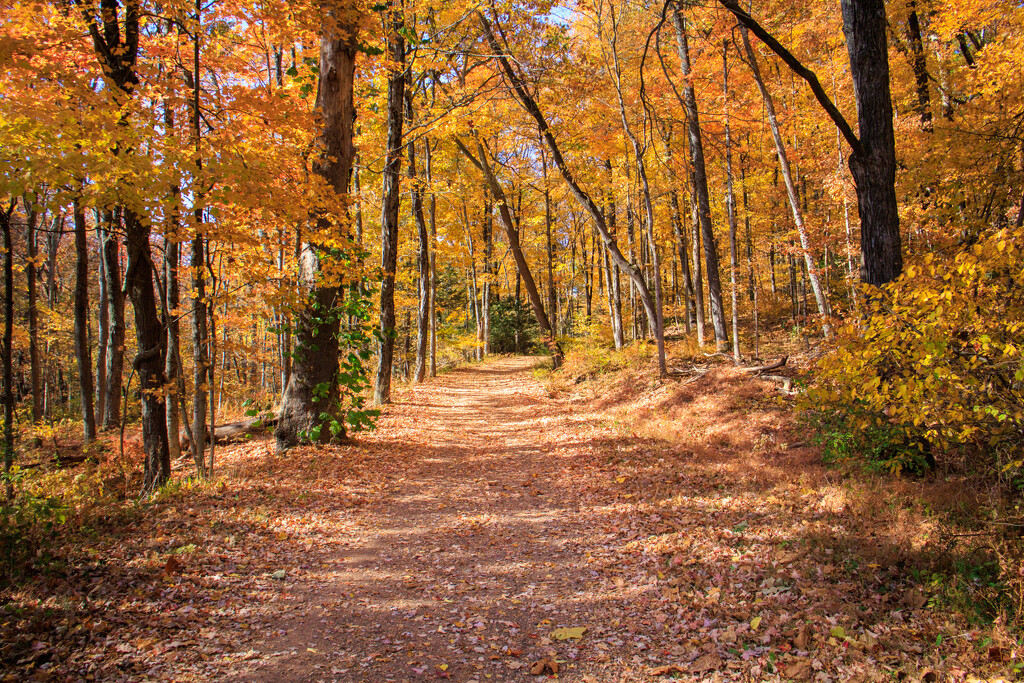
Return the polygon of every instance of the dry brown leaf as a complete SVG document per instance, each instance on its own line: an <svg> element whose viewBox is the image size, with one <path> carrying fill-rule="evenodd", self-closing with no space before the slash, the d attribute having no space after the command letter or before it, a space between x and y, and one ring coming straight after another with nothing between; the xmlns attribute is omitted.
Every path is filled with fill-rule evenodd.
<svg viewBox="0 0 1024 683"><path fill-rule="evenodd" d="M163 571L165 575L171 575L180 573L184 568L185 565L179 560L177 556L171 555L167 560Z"/></svg>
<svg viewBox="0 0 1024 683"><path fill-rule="evenodd" d="M682 665L673 664L671 665L666 665L650 668L647 673L651 676L660 676L675 673L679 673L684 674L689 672L689 669Z"/></svg>
<svg viewBox="0 0 1024 683"><path fill-rule="evenodd" d="M801 628L797 636L794 641L794 647L799 650L808 651L813 644L813 630L810 624L805 623Z"/></svg>
<svg viewBox="0 0 1024 683"><path fill-rule="evenodd" d="M718 670L722 665L722 660L716 653L710 653L702 656L690 665L689 672L694 673L701 673Z"/></svg>

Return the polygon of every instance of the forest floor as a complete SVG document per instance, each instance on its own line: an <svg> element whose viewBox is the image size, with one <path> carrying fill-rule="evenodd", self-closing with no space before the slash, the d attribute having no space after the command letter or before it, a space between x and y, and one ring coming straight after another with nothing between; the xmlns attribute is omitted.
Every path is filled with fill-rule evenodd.
<svg viewBox="0 0 1024 683"><path fill-rule="evenodd" d="M99 523L60 564L3 594L0 627L0 680L363 681L579 681L584 683L659 680L996 680L1017 670L1021 654L1004 629L977 626L941 603L918 571L929 553L921 516L896 493L870 497L870 485L826 469L770 383L725 368L682 382L661 382L645 371L554 388L537 377L534 358L503 358L455 370L425 384L400 391L374 431L343 447L301 448L276 456L269 438L219 450L217 484L173 486L140 509Z"/></svg>

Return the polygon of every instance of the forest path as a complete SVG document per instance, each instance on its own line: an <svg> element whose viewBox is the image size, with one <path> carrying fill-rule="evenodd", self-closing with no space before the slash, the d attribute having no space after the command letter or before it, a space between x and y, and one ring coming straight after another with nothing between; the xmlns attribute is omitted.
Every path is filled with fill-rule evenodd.
<svg viewBox="0 0 1024 683"><path fill-rule="evenodd" d="M628 652L614 653L627 642L617 637L598 641L589 634L626 608L622 583L602 581L588 567L588 553L602 544L592 515L581 515L581 479L595 452L615 451L614 441L594 433L595 424L575 419L571 407L550 399L532 374L537 358L506 358L459 369L404 393L387 410L376 433L363 439L363 447L377 452L381 476L389 482L382 495L357 514L358 539L304 575L281 606L274 636L254 649L275 655L254 661L238 679L267 681L348 680L521 680L541 660L560 661L561 680L621 680L603 669L603 662L633 663L631 657L648 649L642 640L628 645ZM587 627L590 633L581 641L556 639L559 628Z"/></svg>

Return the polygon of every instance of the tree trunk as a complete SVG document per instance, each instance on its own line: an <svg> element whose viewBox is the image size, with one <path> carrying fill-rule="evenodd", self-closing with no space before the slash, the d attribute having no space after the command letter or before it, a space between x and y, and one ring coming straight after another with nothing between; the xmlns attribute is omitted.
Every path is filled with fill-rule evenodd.
<svg viewBox="0 0 1024 683"><path fill-rule="evenodd" d="M429 377L437 377L437 325L436 300L438 282L436 265L437 251L436 198L435 193L431 190L429 201L429 215L431 248L430 249L430 298L429 303L430 333ZM432 183L432 147L428 144L426 148L426 171L428 184Z"/></svg>
<svg viewBox="0 0 1024 683"><path fill-rule="evenodd" d="M98 425L103 425L104 419L107 379L107 340L110 334L109 313L109 301L102 249L102 221L100 212L95 210L96 230L97 239L100 246L97 271L99 296L98 307L98 321L96 371L95 402L96 420Z"/></svg>
<svg viewBox="0 0 1024 683"><path fill-rule="evenodd" d="M76 260L75 295L74 300L74 331L75 353L78 370L84 443L88 444L96 438L96 428L94 405L94 392L90 346L88 342L88 287L89 279L86 218L83 210L76 201L74 205Z"/></svg>
<svg viewBox="0 0 1024 683"><path fill-rule="evenodd" d="M120 425L125 338L125 298L122 286L121 271L118 239L114 231L115 212L104 212L101 228L101 257L103 261L103 273L106 283L108 314L108 336L99 342L106 345L106 383L102 426L105 431Z"/></svg>
<svg viewBox="0 0 1024 683"><path fill-rule="evenodd" d="M460 139L456 139L456 143L462 153L482 172L499 211L511 252L517 267L517 271L525 288L541 333L547 341L552 352L554 365L558 367L561 363L561 353L554 341L554 332L544 308L538 288L521 247L519 232L511 214L505 194L493 171L488 158L489 152L479 137L476 141L477 155L473 154Z"/></svg>
<svg viewBox="0 0 1024 683"><path fill-rule="evenodd" d="M736 364L740 363L741 359L738 324L737 250L736 236L737 228L734 183L732 164L732 145L728 106L729 100L728 80L729 68L727 56L728 48L728 39L723 39L723 82L724 130L727 192L726 190L726 204L729 229L730 257L730 273L732 308L732 343L733 359Z"/></svg>
<svg viewBox="0 0 1024 683"><path fill-rule="evenodd" d="M397 261L400 191L400 175L402 156L403 105L405 88L405 40L402 35L405 30L401 12L394 0L390 0L389 5L391 27L387 40L388 56L396 66L389 76L387 108L387 143L383 173L381 229L382 277L380 296L380 340L378 350L378 365L374 389L374 402L378 404L390 403L391 397L391 382L395 340L395 311L394 298Z"/></svg>
<svg viewBox="0 0 1024 683"><path fill-rule="evenodd" d="M13 277L13 262L14 258L11 231L11 220L15 204L12 199L6 209L0 208L0 227L3 233L4 259L4 331L2 360L3 398L3 461L6 496L8 502L13 500L13 485L10 475L14 457L14 405L12 348L14 308Z"/></svg>
<svg viewBox="0 0 1024 683"><path fill-rule="evenodd" d="M864 149L851 155L849 163L856 185L861 223L862 281L878 286L897 279L903 267L895 184L896 163L892 105L890 92L885 7L883 0L842 0L843 28L846 36L857 106L860 141Z"/></svg>
<svg viewBox="0 0 1024 683"><path fill-rule="evenodd" d="M684 17L677 4L673 12L678 44L678 51L683 75L686 80L682 92L690 142L690 154L693 171L694 191L697 201L698 218L701 228L709 301L717 349L722 352L728 345L728 336L726 328L719 273L718 256L713 230L705 160L695 93L691 78L692 72Z"/></svg>
<svg viewBox="0 0 1024 683"><path fill-rule="evenodd" d="M430 302L431 298L430 247L430 238L424 213L422 188L417 177L415 138L410 137L407 147L408 164L407 171L410 187L410 195L412 211L417 226L418 244L417 262L418 268L418 306L416 355L415 370L413 380L417 383L423 382L426 376L428 367L428 349L430 338ZM413 89L409 83L406 92L406 120L410 129L413 125ZM424 141L424 148L430 143ZM411 81L411 69L409 77Z"/></svg>
<svg viewBox="0 0 1024 683"><path fill-rule="evenodd" d="M535 120L552 156L557 168L579 204L587 210L599 231L613 261L626 272L636 286L644 306L648 320L652 327L656 326L658 317L654 302L641 270L623 256L615 239L609 231L604 216L595 202L576 180L566 162L541 110L513 69L501 48L486 18L478 11L477 15L493 53L496 55L503 72L521 104Z"/></svg>
<svg viewBox="0 0 1024 683"><path fill-rule="evenodd" d="M695 302L695 309L698 347L703 347L706 336L705 332L706 322L704 303L704 296L703 273L701 258L701 233L698 203L696 197L696 192L690 192L692 226L691 243L693 268L692 272ZM691 187L696 185L691 171Z"/></svg>
<svg viewBox="0 0 1024 683"><path fill-rule="evenodd" d="M28 323L30 372L32 395L32 402L31 413L33 425L38 426L43 418L43 403L41 374L38 337L38 313L37 272L36 261L38 254L37 232L38 214L34 208L28 208L27 241L28 257L26 265L26 270L28 305Z"/></svg>
<svg viewBox="0 0 1024 683"><path fill-rule="evenodd" d="M296 354L289 383L282 400L282 408L275 435L279 449L291 447L303 440L311 440L316 427L320 427L318 440L326 443L332 436L321 422L321 413L333 414L337 400L338 341L339 317L334 314L339 294L339 284L318 282L321 249L319 244L305 242L299 258L299 281L308 293L307 304L297 319ZM357 51L357 28L359 17L350 12L338 17L325 5L323 12L317 108L321 115L318 156L313 165L313 172L325 179L337 196L347 198L354 154L353 137L355 115L353 97L354 68ZM330 216L317 216L317 231L323 234L337 233L337 226ZM401 97L396 104L401 121Z"/></svg>
<svg viewBox="0 0 1024 683"><path fill-rule="evenodd" d="M179 435L178 384L178 373L177 362L180 340L180 326L178 318L179 292L178 270L180 249L177 236L176 232L165 239L165 291L167 316L166 331L166 347L165 370L168 381L174 385L169 391L167 405L167 429L169 437L169 453L172 460L179 458L181 454Z"/></svg>
<svg viewBox="0 0 1024 683"><path fill-rule="evenodd" d="M143 493L153 493L170 478L170 463L166 416L166 404L164 392L167 382L163 366L164 350L164 334L154 292L154 274L150 249L150 227L131 211L125 208L123 215L126 232L128 267L125 278L128 293L133 305L135 316L135 327L139 351L132 364L138 374L142 400L143 447L145 454Z"/></svg>
<svg viewBox="0 0 1024 683"><path fill-rule="evenodd" d="M832 339L831 326L828 319L828 305L825 293L821 285L816 264L811 252L810 242L804 222L803 216L784 143L779 128L773 99L762 78L755 53L750 43L746 27L741 26L740 30L748 63L755 81L762 95L771 131L773 135L781 172L787 191L787 195L798 234L805 264L818 311L823 321L823 332L826 339Z"/></svg>
<svg viewBox="0 0 1024 683"><path fill-rule="evenodd" d="M861 225L862 280L877 287L897 278L902 271L902 256L895 188L895 172L896 168L892 102L890 93L885 11L884 0L841 0L844 33L846 37L858 114L859 138L825 92L816 75L802 64L747 13L740 6L738 0L718 0L745 26L752 31L798 75L807 82L819 103L833 121L852 149L849 164L856 186Z"/></svg>
<svg viewBox="0 0 1024 683"><path fill-rule="evenodd" d="M917 103L916 108L924 130L931 132L932 128L932 114L930 106L929 76L927 66L919 17L916 8L916 0L910 0L909 4L908 27L908 34L912 55L912 64L917 90Z"/></svg>

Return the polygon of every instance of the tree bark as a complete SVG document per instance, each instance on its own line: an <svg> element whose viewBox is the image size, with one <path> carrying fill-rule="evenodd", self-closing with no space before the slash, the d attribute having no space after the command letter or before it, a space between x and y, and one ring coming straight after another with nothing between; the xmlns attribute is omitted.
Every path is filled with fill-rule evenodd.
<svg viewBox="0 0 1024 683"><path fill-rule="evenodd" d="M120 425L125 337L125 300L121 277L118 239L113 230L114 212L103 212L100 243L101 255L103 262L103 275L106 282L108 317L107 336L99 342L105 345L106 376L102 428L107 431Z"/></svg>
<svg viewBox="0 0 1024 683"><path fill-rule="evenodd" d="M78 371L84 443L88 444L96 438L96 427L94 407L94 393L91 354L88 338L89 325L88 320L88 289L89 279L86 218L83 210L76 200L74 207L76 259L74 309L74 345Z"/></svg>
<svg viewBox="0 0 1024 683"><path fill-rule="evenodd" d="M853 150L848 162L856 185L861 226L861 280L877 287L897 278L902 271L902 256L895 188L895 143L890 89L884 0L842 0L843 28L846 36L858 113L859 139L822 87L816 75L802 64L743 9L737 0L718 0L746 27L771 49L798 75L806 81L817 99Z"/></svg>
<svg viewBox="0 0 1024 683"><path fill-rule="evenodd" d="M554 341L554 332L544 308L538 288L521 247L519 232L511 214L505 194L493 171L488 157L490 153L481 140L476 138L477 156L473 154L460 139L454 140L461 152L482 172L499 211L511 252L541 332L549 344L556 368L562 363L561 353Z"/></svg>
<svg viewBox="0 0 1024 683"><path fill-rule="evenodd" d="M167 321L166 326L166 347L165 370L168 380L175 385L169 390L167 406L167 427L169 438L169 453L172 460L177 459L181 454L179 438L178 381L179 376L177 364L180 340L180 326L177 314L179 303L179 283L178 279L179 249L178 237L176 233L165 237L165 288Z"/></svg>
<svg viewBox="0 0 1024 683"><path fill-rule="evenodd" d="M153 493L170 478L170 461L166 417L166 402L164 393L167 382L163 364L165 339L154 291L154 271L150 247L150 227L131 211L125 208L123 216L127 238L128 265L125 277L126 286L135 311L135 328L139 351L132 364L138 374L142 400L143 447L145 454L143 493Z"/></svg>
<svg viewBox="0 0 1024 683"><path fill-rule="evenodd" d="M413 380L417 383L423 382L426 376L429 362L428 349L430 338L430 303L431 299L430 238L424 213L422 188L417 177L415 138L410 137L407 147L408 164L407 171L410 187L410 197L413 216L417 227L418 243L417 261L418 269L418 300L416 361ZM411 130L413 124L413 89L410 82L406 90L406 122ZM411 82L411 69L408 75ZM425 147L430 143L424 142Z"/></svg>
<svg viewBox="0 0 1024 683"><path fill-rule="evenodd" d="M107 347L106 341L109 337L109 299L105 274L104 261L102 250L102 221L100 212L95 210L96 234L100 246L97 271L99 296L98 301L97 354L96 365L95 406L96 413L95 417L98 425L102 425L104 421L105 399L106 395Z"/></svg>
<svg viewBox="0 0 1024 683"><path fill-rule="evenodd" d="M36 260L38 256L37 227L39 218L38 213L34 207L27 207L28 212L27 233L27 243L28 257L26 265L26 270L28 305L28 320L30 375L32 394L32 403L31 412L33 425L38 425L43 420L43 403L41 374L38 337L38 312L37 273Z"/></svg>
<svg viewBox="0 0 1024 683"><path fill-rule="evenodd" d="M918 101L916 107L923 129L932 132L932 115L930 103L929 77L919 17L916 8L916 0L910 0L909 4L908 27L908 34L912 55L912 65L916 84Z"/></svg>
<svg viewBox="0 0 1024 683"><path fill-rule="evenodd" d="M737 250L736 235L737 231L736 204L732 163L732 144L728 104L729 93L728 86L729 65L727 56L728 50L728 39L723 39L723 86L724 126L726 174L726 204L729 229L730 259L730 274L732 309L732 343L733 359L736 364L740 364L741 358L739 342L739 329L737 271Z"/></svg>
<svg viewBox="0 0 1024 683"><path fill-rule="evenodd" d="M12 501L14 494L10 473L13 464L15 445L13 424L14 418L13 364L12 353L14 306L13 281L13 262L14 258L11 231L11 220L15 204L12 199L6 209L0 207L0 228L3 234L4 260L4 330L2 359L3 401L3 462L6 497L8 502Z"/></svg>
<svg viewBox="0 0 1024 683"><path fill-rule="evenodd" d="M677 37L677 45L683 75L686 80L682 92L689 136L689 145L698 215L701 228L710 309L717 350L722 351L729 345L721 289L717 248L713 230L705 160L695 92L691 78L692 72L684 17L676 4L673 15Z"/></svg>
<svg viewBox="0 0 1024 683"><path fill-rule="evenodd" d="M338 338L339 322L335 310L341 284L317 282L321 264L321 246L314 242L304 242L299 261L299 281L308 292L307 305L300 313L297 320L296 353L291 376L282 401L282 408L275 435L279 449L291 447L303 440L311 440L312 432L319 426L319 442L328 442L332 436L321 422L321 413L334 414L338 394L337 381L339 344ZM313 172L323 178L339 197L347 198L354 154L353 139L355 114L353 96L353 86L357 44L358 18L351 12L337 15L327 6L323 6L317 109L321 114L318 156L313 165ZM317 218L318 232L322 234L337 233L337 223L343 216L334 217L321 214ZM401 118L401 98L397 104Z"/></svg>
<svg viewBox="0 0 1024 683"><path fill-rule="evenodd" d="M405 40L402 34L405 29L401 11L396 5L394 0L389 0L389 20L391 25L387 40L387 53L394 66L388 81L387 120L387 144L383 176L381 225L382 277L380 296L380 336L378 350L378 364L374 389L374 402L378 404L390 403L391 397L391 384L396 328L394 299L398 241L400 192L400 177L402 154L403 102L406 82L405 69Z"/></svg>
<svg viewBox="0 0 1024 683"><path fill-rule="evenodd" d="M890 91L885 6L883 0L842 0L843 28L846 35L858 115L858 125L863 152L851 154L849 165L856 183L861 224L862 280L872 285L879 286L896 279L901 274L903 265L895 184L896 163L892 105Z"/></svg>

